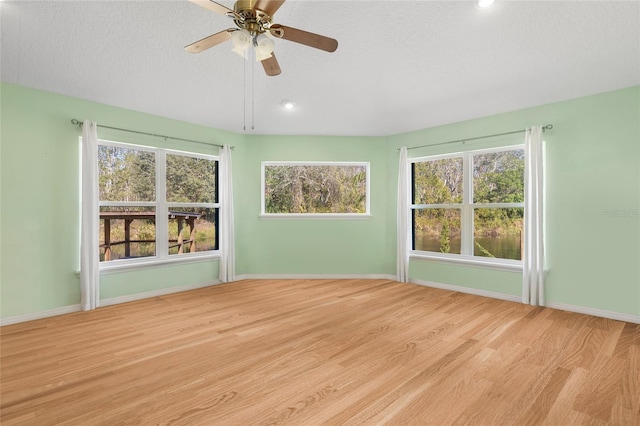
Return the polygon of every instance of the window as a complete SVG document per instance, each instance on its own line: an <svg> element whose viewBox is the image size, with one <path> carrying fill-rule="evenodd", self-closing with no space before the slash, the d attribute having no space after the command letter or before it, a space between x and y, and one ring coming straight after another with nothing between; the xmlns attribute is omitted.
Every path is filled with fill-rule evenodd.
<svg viewBox="0 0 640 426"><path fill-rule="evenodd" d="M281 215L298 216L364 216L369 214L369 163L358 163L336 162L327 163L317 162L262 162L262 201L261 214L267 216L277 216Z"/></svg>
<svg viewBox="0 0 640 426"><path fill-rule="evenodd" d="M218 158L212 156L112 142L98 141L98 176L100 216L99 226L100 262L107 262L146 258L158 260L213 251L218 249Z"/></svg>
<svg viewBox="0 0 640 426"><path fill-rule="evenodd" d="M524 151L521 146L468 152L448 155L411 159L413 252L427 252L436 257L480 257L520 262L522 258L522 239L524 216Z"/></svg>

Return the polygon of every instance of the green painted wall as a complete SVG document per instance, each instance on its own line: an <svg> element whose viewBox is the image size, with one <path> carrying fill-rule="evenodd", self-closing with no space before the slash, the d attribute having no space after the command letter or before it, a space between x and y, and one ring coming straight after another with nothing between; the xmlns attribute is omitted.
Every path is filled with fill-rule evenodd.
<svg viewBox="0 0 640 426"><path fill-rule="evenodd" d="M75 274L79 267L79 142L80 130L69 123L71 118L89 118L103 124L222 144L243 145L242 136L213 129L3 83L0 88L1 113L0 150L0 205L1 251L0 268L1 302L0 307L2 317L26 314L77 304L80 300L79 281ZM157 269L104 275L101 279L101 298L108 298L182 285L199 284L217 279L217 261L210 260L204 263L176 266L164 266ZM155 144L161 146L213 154L217 154L217 147L172 141L127 133L99 129L99 138L142 144Z"/></svg>
<svg viewBox="0 0 640 426"><path fill-rule="evenodd" d="M70 118L90 118L104 124L238 146L233 155L237 274L395 274L395 230L398 147L422 145L527 127L533 124L553 123L555 128L546 134L548 169L547 214L549 276L547 294L549 301L640 315L640 218L636 213L640 207L640 86L627 89L384 138L360 137L282 136L241 135L3 83L0 89L1 126L0 139L0 290L2 317L32 313L80 303L79 281L75 275L79 261L79 130L69 123ZM260 219L260 162L279 160L369 161L371 165L371 218L359 220ZM200 284L217 277L217 261L161 266L153 269L105 274L101 276L101 298L109 298L183 285ZM521 274L417 260L412 260L410 276L416 279L516 295L520 293ZM215 153L217 149L119 132L100 131L100 138ZM486 140L466 146L475 148L522 142L518 137ZM416 156L461 150L458 146L449 145L410 151Z"/></svg>
<svg viewBox="0 0 640 426"><path fill-rule="evenodd" d="M549 271L546 288L548 301L636 315L640 314L640 194L640 86L449 125L393 136L389 140L393 151L402 146L410 147L509 131L534 125L552 123L555 128L544 135L547 145L547 187L546 202L547 232L547 264ZM440 265L417 259L410 262L410 276L415 279L459 285L512 294L520 294L521 275L507 272L493 272L498 276L488 277L486 271L475 268L476 280L469 273L475 269L464 266ZM463 150L461 143L409 151L411 157ZM511 143L511 136L464 144L467 150ZM388 186L388 193L397 192L397 152L390 164L390 175L396 177ZM389 215L395 215L395 206L390 206Z"/></svg>
<svg viewBox="0 0 640 426"><path fill-rule="evenodd" d="M390 251L386 228L389 221L386 208L387 194L376 188L384 188L388 179L384 138L360 137L282 136L252 136L247 138L247 144L240 161L234 156L234 179L241 190L235 194L234 204L236 215L237 274L395 274L395 262ZM357 220L335 219L312 219L300 218L292 219L260 218L261 161L359 161L370 162L371 190L370 210L371 217Z"/></svg>
<svg viewBox="0 0 640 426"><path fill-rule="evenodd" d="M457 265L422 259L416 261L412 261L410 266L411 270L410 276L415 279L419 279L436 283L453 285L517 296L521 295L522 274L518 272L512 272L500 271L486 268Z"/></svg>
<svg viewBox="0 0 640 426"><path fill-rule="evenodd" d="M100 291L101 299L106 299L138 293L150 292L158 289L210 283L219 276L218 261L207 261L205 262L186 263L177 265L160 265L149 269L113 272L101 275L100 282L101 286Z"/></svg>

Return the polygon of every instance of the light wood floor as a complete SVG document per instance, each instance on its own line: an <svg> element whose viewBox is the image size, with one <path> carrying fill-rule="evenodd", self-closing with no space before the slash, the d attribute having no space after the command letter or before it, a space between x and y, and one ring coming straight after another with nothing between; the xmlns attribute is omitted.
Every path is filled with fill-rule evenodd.
<svg viewBox="0 0 640 426"><path fill-rule="evenodd" d="M133 424L152 425L383 424L441 425L450 424L502 425L550 424L559 425L587 424L640 425L640 329L638 325L384 280L273 280L240 282L3 327L1 331L1 425L110 425Z"/></svg>

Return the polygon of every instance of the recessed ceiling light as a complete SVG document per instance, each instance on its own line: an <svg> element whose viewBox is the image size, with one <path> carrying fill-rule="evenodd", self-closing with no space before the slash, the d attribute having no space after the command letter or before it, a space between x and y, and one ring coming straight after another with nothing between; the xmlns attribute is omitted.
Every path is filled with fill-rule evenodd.
<svg viewBox="0 0 640 426"><path fill-rule="evenodd" d="M296 105L294 101L289 100L285 100L281 103L284 109L285 108L287 110L293 110L295 106Z"/></svg>
<svg viewBox="0 0 640 426"><path fill-rule="evenodd" d="M491 6L494 2L496 0L478 0L478 6L482 8L485 8Z"/></svg>

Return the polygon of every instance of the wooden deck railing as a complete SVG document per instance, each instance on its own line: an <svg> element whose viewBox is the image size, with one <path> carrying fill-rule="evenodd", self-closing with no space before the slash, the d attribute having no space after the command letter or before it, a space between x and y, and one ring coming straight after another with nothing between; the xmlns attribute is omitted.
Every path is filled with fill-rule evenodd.
<svg viewBox="0 0 640 426"><path fill-rule="evenodd" d="M131 257L131 243L155 243L157 240L131 240L131 223L135 220L146 220L155 223L155 212L124 212L110 211L110 212L100 212L100 219L104 221L104 243L99 246L105 249L104 261L111 261L111 247L124 244L125 248L124 258ZM170 211L168 215L169 219L176 219L178 228L178 239L169 239L169 243L176 243L172 245L170 244L169 248L178 247L178 254L184 253L185 245L189 244L189 252L196 252L195 226L195 222L201 215L197 213ZM124 240L120 241L111 241L111 220L124 220ZM185 221L189 227L189 239L185 240L182 235Z"/></svg>

